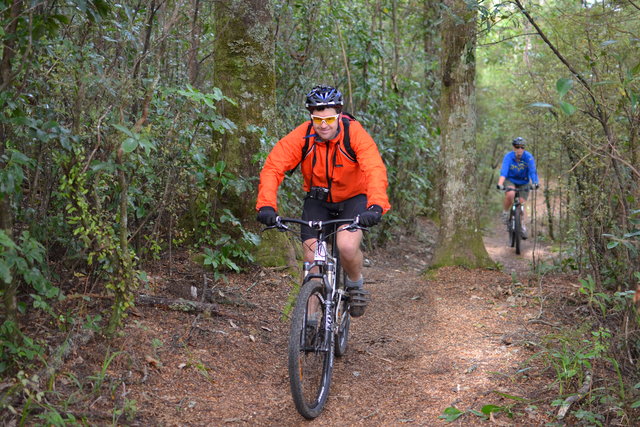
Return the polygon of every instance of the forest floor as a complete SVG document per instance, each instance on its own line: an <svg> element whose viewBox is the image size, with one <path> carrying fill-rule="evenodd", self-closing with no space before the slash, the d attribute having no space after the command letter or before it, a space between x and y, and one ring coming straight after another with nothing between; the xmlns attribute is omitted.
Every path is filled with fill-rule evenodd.
<svg viewBox="0 0 640 427"><path fill-rule="evenodd" d="M468 270L449 267L425 274L435 244L437 228L428 220L420 220L416 233L394 237L386 248L366 253L365 284L373 296L365 315L352 321L348 352L336 361L330 395L323 414L309 423L298 414L290 396L287 369L288 318L283 314L295 279L283 270L256 268L246 273L228 276L228 280L213 287L214 295L223 309L220 315L189 314L157 307L137 306L126 320L123 334L113 341L95 338L68 358L52 385L63 396L77 395L67 410L94 425L186 426L241 425L292 426L366 425L371 426L410 425L425 426L450 424L439 418L449 406L465 413L451 425L541 425L553 420L554 407L549 404L557 395L554 372L545 371L536 355L541 338L560 322L562 307L555 305L553 295L575 292L575 278L563 275L540 277L530 274L533 240L524 241L525 252L519 257L506 244L504 226L496 222L484 240L489 253L504 270ZM166 259L147 269L151 281L146 293L173 298L187 296L192 285L202 288L204 271L183 254L174 254L170 264ZM488 421L470 411L480 411L486 404L500 407ZM544 255L544 248L537 245L537 256Z"/></svg>

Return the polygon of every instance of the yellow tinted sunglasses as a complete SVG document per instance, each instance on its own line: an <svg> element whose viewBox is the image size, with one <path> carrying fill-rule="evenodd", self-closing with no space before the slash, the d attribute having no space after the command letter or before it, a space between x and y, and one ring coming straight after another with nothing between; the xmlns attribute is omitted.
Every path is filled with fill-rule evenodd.
<svg viewBox="0 0 640 427"><path fill-rule="evenodd" d="M337 115L324 117L313 115L311 115L311 119L314 125L320 125L324 122L328 125L333 125L336 121L340 115L341 114L335 114Z"/></svg>

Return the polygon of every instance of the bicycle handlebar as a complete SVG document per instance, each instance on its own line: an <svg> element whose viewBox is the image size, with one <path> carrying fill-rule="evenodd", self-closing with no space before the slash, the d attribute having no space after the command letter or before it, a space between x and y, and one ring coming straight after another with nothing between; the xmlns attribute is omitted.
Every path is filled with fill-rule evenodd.
<svg viewBox="0 0 640 427"><path fill-rule="evenodd" d="M513 187L504 187L503 191L502 189L501 191L507 192L510 191L531 191L536 189L535 186L531 185L530 185L526 188L520 188L520 189Z"/></svg>
<svg viewBox="0 0 640 427"><path fill-rule="evenodd" d="M295 223L307 226L315 230L321 230L324 226L336 224L350 224L343 229L347 230L356 230L358 229L365 230L369 229L358 224L359 220L359 217L344 219L339 219L322 221L312 220L307 221L296 218L286 218L277 216L275 225L266 227L264 230L276 228L283 231L289 230L285 223Z"/></svg>

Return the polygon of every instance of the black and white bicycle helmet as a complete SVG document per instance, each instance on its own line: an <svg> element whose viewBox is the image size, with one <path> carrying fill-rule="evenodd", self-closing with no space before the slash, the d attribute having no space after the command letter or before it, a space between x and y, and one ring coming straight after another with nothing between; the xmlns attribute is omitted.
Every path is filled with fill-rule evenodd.
<svg viewBox="0 0 640 427"><path fill-rule="evenodd" d="M306 96L306 100L305 107L310 110L320 107L339 107L343 106L343 97L341 92L337 89L333 87L324 85L317 85Z"/></svg>
<svg viewBox="0 0 640 427"><path fill-rule="evenodd" d="M520 137L517 137L513 139L512 144L513 146L520 145L525 146L526 144L526 142L524 138Z"/></svg>

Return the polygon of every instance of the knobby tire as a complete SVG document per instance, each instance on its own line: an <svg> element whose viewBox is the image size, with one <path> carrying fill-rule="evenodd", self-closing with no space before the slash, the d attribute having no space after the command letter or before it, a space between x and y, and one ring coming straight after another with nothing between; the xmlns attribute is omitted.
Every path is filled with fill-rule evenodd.
<svg viewBox="0 0 640 427"><path fill-rule="evenodd" d="M346 353L348 342L348 338L351 320L348 300L346 296L340 299L340 302L336 311L337 315L335 321L338 328L335 343L335 353L337 357L341 357ZM340 281L337 285L338 289L344 289L344 285L346 276L340 267L336 269L337 277Z"/></svg>
<svg viewBox="0 0 640 427"><path fill-rule="evenodd" d="M321 412L328 397L334 360L334 334L330 333L326 341L324 335L324 306L320 297L323 293L323 284L316 280L311 280L301 287L294 309L292 317L289 345L289 373L291 393L297 410L304 417L308 419L316 418ZM315 335L306 331L307 319L312 315L311 311L318 313L318 327L315 331Z"/></svg>
<svg viewBox="0 0 640 427"><path fill-rule="evenodd" d="M510 247L514 247L515 245L515 232L514 234L515 226L514 224L515 220L515 213L514 215L515 209L512 209L510 215L508 223L508 231L510 242Z"/></svg>
<svg viewBox="0 0 640 427"><path fill-rule="evenodd" d="M341 299L336 311L336 316L335 320L337 328L335 340L335 356L340 357L346 353L351 319L348 300L344 295ZM336 289L345 289L346 277L340 261L339 253L337 247L334 247L335 241L335 233L332 242L333 255L336 260L335 271L336 283L335 285Z"/></svg>
<svg viewBox="0 0 640 427"><path fill-rule="evenodd" d="M520 250L521 242L521 235L522 231L521 224L521 208L522 207L518 206L514 213L515 214L513 235L514 237L515 251L517 255L521 255L521 248Z"/></svg>

